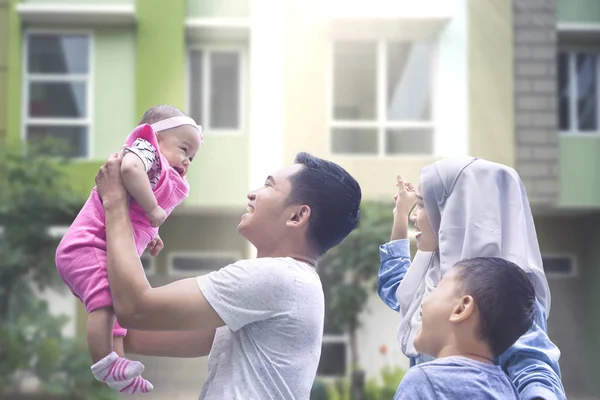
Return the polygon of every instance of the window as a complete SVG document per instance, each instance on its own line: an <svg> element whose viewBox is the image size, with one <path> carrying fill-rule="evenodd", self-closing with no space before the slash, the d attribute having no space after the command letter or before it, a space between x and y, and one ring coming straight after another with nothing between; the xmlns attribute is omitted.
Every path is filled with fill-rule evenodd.
<svg viewBox="0 0 600 400"><path fill-rule="evenodd" d="M60 142L60 146L65 146L63 155L81 158L89 157L90 137L90 67L91 39L89 34L27 33L26 38L24 87L25 101L24 136L27 141L50 140Z"/></svg>
<svg viewBox="0 0 600 400"><path fill-rule="evenodd" d="M575 257L573 254L542 254L542 260L545 273L548 277L577 277L577 273Z"/></svg>
<svg viewBox="0 0 600 400"><path fill-rule="evenodd" d="M599 83L600 51L559 51L557 65L558 83L558 123L561 133L599 133L598 123L600 100L598 87Z"/></svg>
<svg viewBox="0 0 600 400"><path fill-rule="evenodd" d="M331 288L337 278L332 274L328 273L327 268L320 268L318 271L323 288L325 303L324 334L323 338L321 355L317 373L321 377L332 378L346 375L348 370L349 354L348 335L339 327L334 324L334 319L329 307L331 300Z"/></svg>
<svg viewBox="0 0 600 400"><path fill-rule="evenodd" d="M216 49L194 49L189 52L190 102L190 114L204 129L208 133L221 133L228 132L239 133L242 129L243 122L242 113L243 106L242 95L242 54L241 50Z"/></svg>
<svg viewBox="0 0 600 400"><path fill-rule="evenodd" d="M193 276L203 275L219 269L235 262L240 259L239 254L222 254L200 253L172 253L170 255L169 266L170 274L174 275Z"/></svg>
<svg viewBox="0 0 600 400"><path fill-rule="evenodd" d="M334 41L333 46L333 58L330 136L330 151L335 154L372 155L387 156L413 154L431 154L433 150L432 96L431 91L432 59L433 45L427 42L381 41Z"/></svg>

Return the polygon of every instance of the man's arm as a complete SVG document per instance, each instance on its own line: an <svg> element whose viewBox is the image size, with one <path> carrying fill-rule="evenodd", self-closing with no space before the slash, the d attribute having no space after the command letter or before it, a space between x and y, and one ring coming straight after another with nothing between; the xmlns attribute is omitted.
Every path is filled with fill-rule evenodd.
<svg viewBox="0 0 600 400"><path fill-rule="evenodd" d="M96 178L96 184L104 205L107 242L107 269L114 309L120 324L125 328L156 331L172 331L214 329L224 325L223 321L206 300L194 278L181 280L159 288L152 288L145 275L135 247L127 200L127 194L120 173L122 155L117 153L112 156L100 170Z"/></svg>
<svg viewBox="0 0 600 400"><path fill-rule="evenodd" d="M211 350L215 334L215 329L209 329L196 331L158 332L132 330L128 330L127 334L124 339L125 352L134 354L161 357L194 358L207 356Z"/></svg>

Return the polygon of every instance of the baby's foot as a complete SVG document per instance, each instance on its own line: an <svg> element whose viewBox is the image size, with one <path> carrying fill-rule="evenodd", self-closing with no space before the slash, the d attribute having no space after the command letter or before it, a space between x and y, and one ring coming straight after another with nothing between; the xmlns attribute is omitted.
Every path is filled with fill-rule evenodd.
<svg viewBox="0 0 600 400"><path fill-rule="evenodd" d="M113 352L102 359L91 367L93 374L97 380L105 383L112 388L123 393L132 394L142 392L148 392L152 390L154 386L140 376L144 369L143 363L126 359L118 356L117 352Z"/></svg>

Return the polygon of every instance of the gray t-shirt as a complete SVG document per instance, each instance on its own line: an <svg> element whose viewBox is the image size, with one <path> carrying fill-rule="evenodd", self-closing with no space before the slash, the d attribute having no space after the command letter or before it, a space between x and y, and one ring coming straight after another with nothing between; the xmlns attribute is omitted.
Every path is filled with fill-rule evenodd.
<svg viewBox="0 0 600 400"><path fill-rule="evenodd" d="M308 400L320 358L324 318L324 296L319 276L311 265L288 258L260 258L240 261L204 276L197 278L198 286L210 304L227 325L217 329L209 357L208 376L200 396L201 400L265 400L269 399L298 400Z"/></svg>
<svg viewBox="0 0 600 400"><path fill-rule="evenodd" d="M410 400L414 399L425 400L461 400L466 399L489 400L519 400L519 395L513 384L499 366L483 363L464 357L453 356L438 359L411 367L402 380L395 395L393 400Z"/></svg>

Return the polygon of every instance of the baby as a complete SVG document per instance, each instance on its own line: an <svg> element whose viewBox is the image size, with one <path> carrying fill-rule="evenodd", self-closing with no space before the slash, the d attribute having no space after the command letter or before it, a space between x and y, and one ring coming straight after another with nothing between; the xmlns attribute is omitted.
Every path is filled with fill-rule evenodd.
<svg viewBox="0 0 600 400"><path fill-rule="evenodd" d="M438 285L428 296L422 305L422 326L414 341L414 346L420 353L433 356L435 360L419 364L409 369L400 384L394 399L435 399L439 400L488 399L519 400L519 393L501 367L495 364L497 357L503 353L531 328L534 320L535 304L535 290L526 272L514 263L500 258L481 257L460 261L445 274Z"/></svg>
<svg viewBox="0 0 600 400"><path fill-rule="evenodd" d="M195 121L176 108L167 104L150 108L143 116L139 124L126 140L121 171L124 184L131 195L130 214L137 249L139 256L148 248L152 249L152 254L157 255L163 245L158 233L158 228L166 218L189 194L189 186L185 177L190 164L203 141L202 130ZM58 246L56 254L56 263L59 274L74 295L82 301L88 314L87 325L87 341L94 364L91 368L96 379L123 393L131 394L152 391L153 385L141 377L144 367L141 363L124 358L123 341L126 332L115 320L106 269L106 243L104 210L95 186L90 196Z"/></svg>

